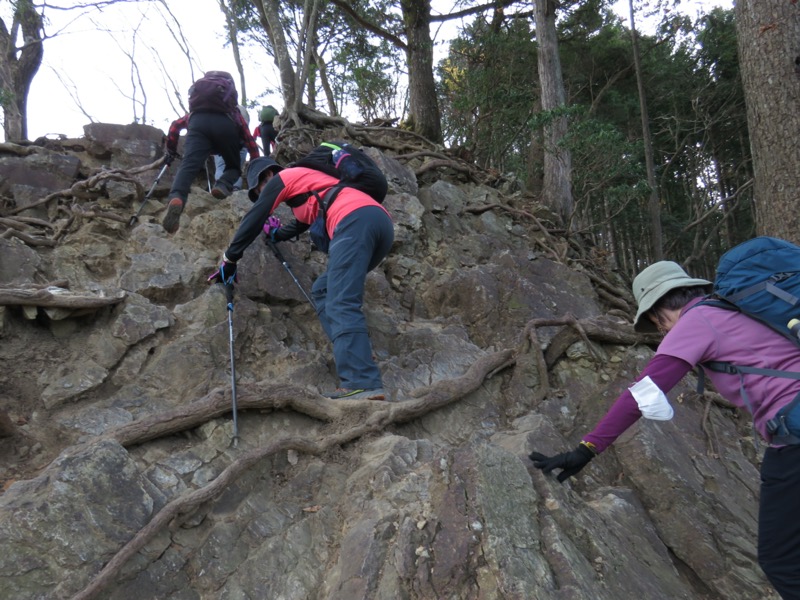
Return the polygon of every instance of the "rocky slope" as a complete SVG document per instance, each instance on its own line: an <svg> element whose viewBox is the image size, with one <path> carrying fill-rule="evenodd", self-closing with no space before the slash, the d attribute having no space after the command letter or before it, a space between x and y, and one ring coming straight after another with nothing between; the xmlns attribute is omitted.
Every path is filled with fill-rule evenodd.
<svg viewBox="0 0 800 600"><path fill-rule="evenodd" d="M0 244L0 386L2 495L0 499L0 584L5 598L314 599L774 599L755 559L758 461L746 416L693 396L690 380L672 394L677 416L670 422L641 422L581 474L563 485L535 470L525 456L534 449L547 453L569 449L589 429L652 353L617 310L629 299L608 293L625 283L606 285L575 247L541 229L533 203L507 185L501 188L414 174L415 163L370 149L391 178L388 207L396 222L396 243L389 258L369 276L366 310L374 347L394 402L329 401L318 394L337 385L327 341L299 287L259 239L243 258L232 314L239 440L233 444L228 313L222 289L205 283L250 203L243 191L220 203L197 183L177 234L169 236L159 226L171 174L159 183L134 227L127 223L158 172L162 132L149 127L88 125L85 138L0 149L0 192L3 198ZM304 241L280 245L295 276L306 291L326 260ZM567 315L583 325L579 336Z"/></svg>

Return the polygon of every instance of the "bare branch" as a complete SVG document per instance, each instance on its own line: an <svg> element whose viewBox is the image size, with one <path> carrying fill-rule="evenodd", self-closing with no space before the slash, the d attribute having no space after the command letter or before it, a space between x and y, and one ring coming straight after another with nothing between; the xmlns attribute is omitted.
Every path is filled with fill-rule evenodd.
<svg viewBox="0 0 800 600"><path fill-rule="evenodd" d="M397 47L405 51L408 47L406 42L388 31L367 20L355 10L347 0L331 0L331 3L338 7L360 25L369 31L382 38L388 41Z"/></svg>
<svg viewBox="0 0 800 600"><path fill-rule="evenodd" d="M163 6L163 10L168 14L171 19L171 23L165 18L165 25L173 39L182 51L187 60L192 80L196 79L195 71L196 63L193 57L191 46L184 35L180 22L170 10L167 4L166 0L156 0Z"/></svg>
<svg viewBox="0 0 800 600"><path fill-rule="evenodd" d="M126 293L121 291L113 296L104 296L93 294L84 294L72 292L62 288L53 287L36 290L32 289L12 288L5 287L0 289L0 306L27 306L73 308L97 308L117 304L125 299Z"/></svg>
<svg viewBox="0 0 800 600"><path fill-rule="evenodd" d="M95 119L87 112L81 99L76 84L61 71L51 67L51 71L53 72L72 99L75 105L84 116L88 119L90 123L96 123Z"/></svg>
<svg viewBox="0 0 800 600"><path fill-rule="evenodd" d="M37 8L43 8L51 10L60 11L84 10L87 9L91 10L102 9L115 4L131 4L151 2L154 2L158 0L102 0L94 2L79 3L68 6L62 6L51 4L46 1L34 5Z"/></svg>
<svg viewBox="0 0 800 600"><path fill-rule="evenodd" d="M437 15L431 15L431 21L447 21L457 19L476 14L489 10L495 10L504 8L515 4L519 0L499 0L501 1L492 2L488 4L479 5L468 8L452 13Z"/></svg>

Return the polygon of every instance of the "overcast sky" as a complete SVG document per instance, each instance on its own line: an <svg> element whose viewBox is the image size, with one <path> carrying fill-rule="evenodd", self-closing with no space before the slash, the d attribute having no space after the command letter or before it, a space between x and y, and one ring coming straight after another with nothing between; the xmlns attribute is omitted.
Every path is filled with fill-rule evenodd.
<svg viewBox="0 0 800 600"><path fill-rule="evenodd" d="M173 79L186 100L186 93L193 79L188 60L167 25L179 36L179 31L159 3L141 3L129 5L113 5L100 12L87 13L74 22L77 11L47 11L50 22L46 29L49 35L66 27L66 32L46 41L44 45L44 61L34 80L28 100L28 137L35 140L38 136L64 134L71 137L83 136L83 125L92 121L127 124L145 116L145 122L165 130L180 113L176 101L171 103L172 85L167 79ZM231 49L225 48L223 17L216 0L168 0L169 11L180 21L181 31L191 48L196 76L207 70L226 70L238 77ZM248 53L245 69L249 96L254 99L277 86L270 59L261 53ZM130 54L134 56L140 75L132 73ZM267 94L268 103L280 103L280 98L274 94ZM74 0L56 0L63 5L73 4ZM134 93L134 83L141 76L142 86L137 81ZM134 109L133 93L138 101Z"/></svg>
<svg viewBox="0 0 800 600"><path fill-rule="evenodd" d="M44 61L34 80L28 100L28 137L33 140L43 135L77 137L83 136L83 126L91 121L126 124L145 117L145 122L166 131L171 121L182 114L170 101L172 86L166 80L162 63L185 98L193 77L186 57L167 26L170 20L158 2L135 5L113 5L100 12L88 13L76 20L77 11L48 10L47 35L65 31L44 43ZM195 75L206 70L226 70L238 77L230 48L226 48L222 14L216 0L168 0L169 10L179 21L196 63ZM261 49L245 50L245 72L248 99L281 107L282 101L278 89L279 84L272 61ZM730 7L733 0L683 0L681 7L691 16L717 5ZM134 82L129 55L134 55L147 99L137 83L136 98L139 102L134 110ZM618 0L615 6L628 23L628 0ZM433 6L443 12L453 3L446 0L433 0ZM76 0L48 0L50 5L73 6ZM0 2L0 12L7 20L11 2ZM254 125L255 109L251 116L251 129ZM446 52L446 46L439 45L439 52ZM439 36L448 36L448 31L440 31ZM344 115L355 120L358 115Z"/></svg>

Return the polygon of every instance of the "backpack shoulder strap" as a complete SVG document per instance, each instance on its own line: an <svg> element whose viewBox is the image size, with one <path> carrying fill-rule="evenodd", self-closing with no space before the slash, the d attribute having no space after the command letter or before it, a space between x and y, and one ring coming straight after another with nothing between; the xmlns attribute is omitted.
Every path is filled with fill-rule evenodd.
<svg viewBox="0 0 800 600"><path fill-rule="evenodd" d="M315 194L312 192L306 192L308 193L303 193L293 196L283 202L291 208L297 208L306 202L311 195Z"/></svg>
<svg viewBox="0 0 800 600"><path fill-rule="evenodd" d="M689 310L701 305L706 306L711 306L728 310L737 311L741 311L738 307L730 301L715 295L711 294L699 302L692 306Z"/></svg>
<svg viewBox="0 0 800 600"><path fill-rule="evenodd" d="M347 186L342 184L338 184L328 189L322 196L318 190L311 191L310 194L316 198L324 217L327 218L327 212L330 207L337 198L342 189Z"/></svg>
<svg viewBox="0 0 800 600"><path fill-rule="evenodd" d="M771 294L792 305L799 303L800 299L792 294L782 289L774 284L786 278L790 274L780 273L774 275L768 279L748 287L728 297L730 302L737 302L760 291L765 290Z"/></svg>

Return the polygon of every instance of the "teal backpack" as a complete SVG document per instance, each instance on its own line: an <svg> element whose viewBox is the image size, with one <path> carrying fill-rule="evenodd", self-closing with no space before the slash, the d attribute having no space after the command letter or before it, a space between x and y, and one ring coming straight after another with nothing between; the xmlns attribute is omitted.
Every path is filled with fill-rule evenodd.
<svg viewBox="0 0 800 600"><path fill-rule="evenodd" d="M800 348L800 247L782 239L760 236L739 244L724 254L718 264L711 295L694 306L708 305L740 312L766 325L787 338ZM744 384L744 375L752 374L800 380L800 373L773 369L768 369L719 361L701 363L701 368L738 376L741 382L740 393L752 414L752 409ZM782 410L766 424L774 443L795 444L800 443L800 439L788 432L784 421L785 417L800 401L799 396ZM702 392L703 378L702 370L698 385L698 391Z"/></svg>

